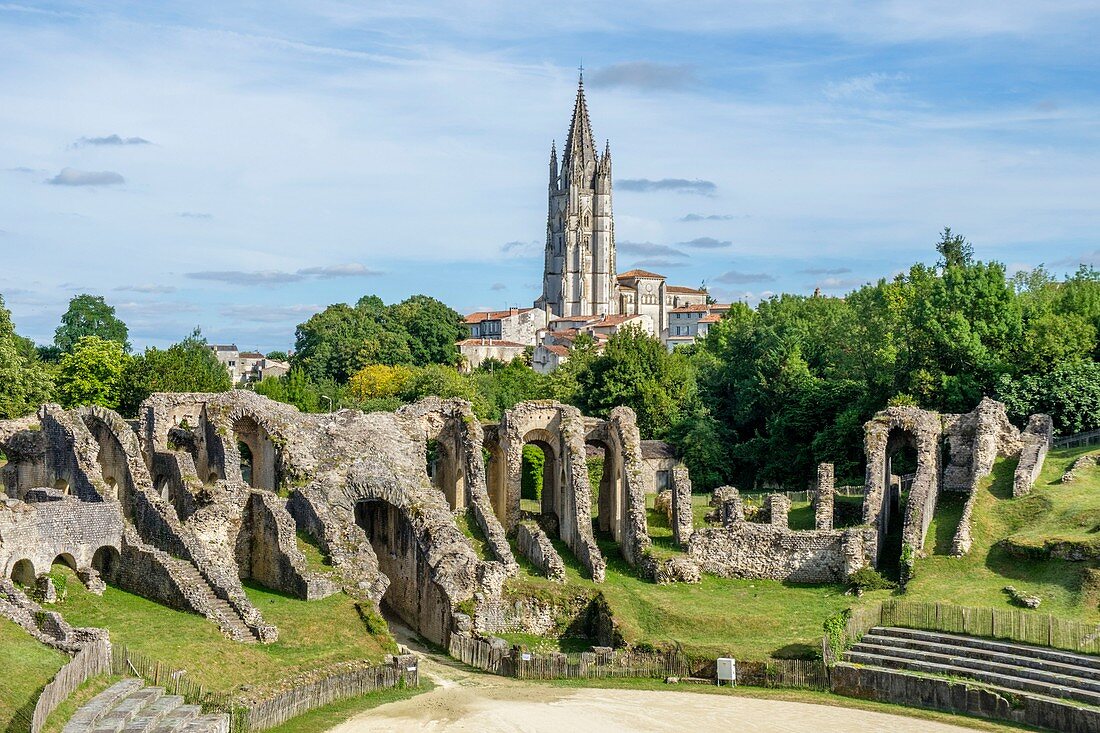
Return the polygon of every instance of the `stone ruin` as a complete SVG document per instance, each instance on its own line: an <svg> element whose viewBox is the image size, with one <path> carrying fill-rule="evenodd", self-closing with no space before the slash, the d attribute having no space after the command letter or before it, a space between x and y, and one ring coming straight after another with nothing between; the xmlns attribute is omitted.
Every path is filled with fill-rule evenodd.
<svg viewBox="0 0 1100 733"><path fill-rule="evenodd" d="M840 529L833 527L834 478L831 464L819 466L813 503L814 530L792 530L788 525L789 499L780 493L767 497L761 522L748 521L738 490L724 486L713 493L715 527L692 528L691 480L681 465L671 470L660 505L683 556L662 559L650 552L645 491L656 484L643 455L634 412L616 407L606 420L583 417L576 408L551 401L520 402L496 423L482 425L464 400L429 398L390 413L339 412L308 415L245 390L214 394L157 394L147 399L133 423L99 406L70 410L46 404L32 417L0 422L0 446L9 461L0 471L5 494L0 502L0 612L61 648L72 648L96 631L73 629L22 590L36 586L48 601L48 572L55 561L67 564L93 593L109 582L172 607L204 615L236 640L270 642L279 635L246 596L241 582L249 579L306 601L341 591L377 606L384 604L421 635L445 646L453 632L488 631L546 611L509 611L503 582L518 569L508 537L535 568L552 579L564 579L563 547L573 554L595 583L603 582L607 561L595 539L598 530L615 540L625 560L654 582L697 582L701 571L724 577L768 578L796 582L843 582L858 568L881 563L882 542L892 522L902 521L903 541L919 553L940 491L969 492L954 550L967 552L974 489L999 456L1019 456L1013 494L1026 494L1038 473L1051 439L1050 418L1037 414L1021 432L1008 422L1003 405L987 399L967 415L940 415L910 407L888 408L866 424L867 477L862 526ZM525 510L520 498L523 446L538 445L545 455L543 494L536 510ZM918 459L903 517L898 511L900 486L891 469L891 455L902 445L913 445ZM586 460L588 451L603 452L603 475L594 501ZM486 557L480 557L455 520L459 513L483 536ZM304 556L302 541L315 545L330 566L317 569Z"/></svg>
<svg viewBox="0 0 1100 733"><path fill-rule="evenodd" d="M1050 416L1033 415L1022 432L1009 423L1004 404L985 398L972 413L943 415L913 407L890 407L865 424L866 476L862 526L839 530L834 528L835 480L831 463L819 464L813 497L814 530L791 530L788 525L789 500L781 493L767 496L762 512L768 523L747 521L739 492L731 486L714 490L710 520L722 526L696 530L688 543L688 553L702 571L726 577L767 578L796 582L844 582L854 570L894 559L883 557L884 540L893 522L901 522L902 547L910 547L909 557L919 556L941 491L959 492L968 496L952 544L953 554L967 554L971 545L971 519L978 483L990 474L997 457L1018 457L1013 484L1013 496L1026 495L1035 482L1053 437ZM916 452L916 470L911 482L903 516L901 510L902 481L892 473L891 458L902 446L911 446Z"/></svg>
<svg viewBox="0 0 1100 733"><path fill-rule="evenodd" d="M607 420L585 418L574 408L554 402L520 403L497 424L482 426L466 401L429 398L387 414L343 410L328 414L305 414L245 390L214 394L154 394L142 405L136 422L99 407L68 410L45 404L34 417L0 422L0 446L9 461L0 471L5 493L0 502L0 612L62 647L80 635L46 612L22 591L42 583L54 562L68 564L91 591L101 591L106 581L174 608L199 613L218 625L228 637L242 641L273 642L279 633L249 601L241 582L247 579L309 601L343 590L362 600L387 606L422 636L445 646L452 631L469 627L468 611L499 602L504 580L518 569L506 532L525 539L516 545L550 576L561 576L565 564L550 537L561 540L599 583L607 565L594 539L586 443L604 449L605 468L596 514L597 526L617 540L627 561L637 565L648 547L644 487L652 481L641 458L640 439L632 410L618 407ZM547 457L541 512L523 513L520 503L522 447L539 443ZM485 539L489 559L480 558L454 518L464 512ZM306 561L299 538L315 545L332 566L319 572Z"/></svg>
<svg viewBox="0 0 1100 733"><path fill-rule="evenodd" d="M913 556L919 555L924 545L940 491L958 492L968 496L952 545L952 554L965 555L971 547L971 517L978 484L991 473L997 457L1017 457L1018 461L1013 483L1013 496L1020 496L1031 491L1052 441L1053 429L1051 418L1042 414L1032 415L1023 432L1014 427L1008 419L1004 404L985 397L972 412L965 414L941 414L912 407L891 407L878 414L865 425L866 478L863 517L865 524L877 528L881 544L899 511L901 483L892 479L891 457L902 445L915 448L917 462L902 520L902 541Z"/></svg>

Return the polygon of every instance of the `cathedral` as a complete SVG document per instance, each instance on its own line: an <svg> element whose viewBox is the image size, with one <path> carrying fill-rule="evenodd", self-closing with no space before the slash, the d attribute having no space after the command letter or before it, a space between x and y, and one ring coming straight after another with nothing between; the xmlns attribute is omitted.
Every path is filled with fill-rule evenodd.
<svg viewBox="0 0 1100 733"><path fill-rule="evenodd" d="M549 165L548 204L542 293L531 308L476 312L466 317L470 337L458 343L467 366L472 369L487 358L508 361L533 348L532 366L542 372L551 371L567 359L572 341L583 332L601 343L623 327L639 328L659 338L670 349L701 337L729 306L710 303L706 290L666 284L665 276L637 268L618 274L612 201L612 164L609 140L599 154L592 130L582 76L579 80L572 116L559 161L557 146L552 142Z"/></svg>

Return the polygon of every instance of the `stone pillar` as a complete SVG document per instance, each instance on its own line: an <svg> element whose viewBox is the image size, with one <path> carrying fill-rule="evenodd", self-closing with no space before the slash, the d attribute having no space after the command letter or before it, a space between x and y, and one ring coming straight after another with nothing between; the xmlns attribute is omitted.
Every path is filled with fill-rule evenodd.
<svg viewBox="0 0 1100 733"><path fill-rule="evenodd" d="M730 486L722 486L714 490L710 503L716 510L717 518L724 526L744 520L744 512L742 503L737 488Z"/></svg>
<svg viewBox="0 0 1100 733"><path fill-rule="evenodd" d="M686 547L693 532L693 517L691 483L687 468L681 464L672 469L672 512L671 521L674 541L678 547Z"/></svg>
<svg viewBox="0 0 1100 733"><path fill-rule="evenodd" d="M766 500L766 504L770 515L770 525L775 526L788 527L788 516L791 503L785 494L774 493L769 495Z"/></svg>
<svg viewBox="0 0 1100 733"><path fill-rule="evenodd" d="M820 463L817 468L816 490L814 498L815 530L833 530L834 514L834 498L835 490L834 467L832 463Z"/></svg>

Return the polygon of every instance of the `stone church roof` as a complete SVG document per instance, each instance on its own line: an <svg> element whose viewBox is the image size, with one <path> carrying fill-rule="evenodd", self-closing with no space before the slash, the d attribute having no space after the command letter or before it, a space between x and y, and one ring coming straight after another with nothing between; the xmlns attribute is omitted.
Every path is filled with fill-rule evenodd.
<svg viewBox="0 0 1100 733"><path fill-rule="evenodd" d="M584 93L583 80L583 75L581 75L578 82L578 89L572 118L564 149L564 161L568 164L596 160L595 145Z"/></svg>

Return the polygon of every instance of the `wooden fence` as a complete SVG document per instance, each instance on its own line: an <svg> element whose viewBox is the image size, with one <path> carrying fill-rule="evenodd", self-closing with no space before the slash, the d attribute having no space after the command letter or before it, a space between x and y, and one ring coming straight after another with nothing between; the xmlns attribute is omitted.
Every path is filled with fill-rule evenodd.
<svg viewBox="0 0 1100 733"><path fill-rule="evenodd" d="M418 666L414 663L410 665L387 664L335 674L318 681L297 687L253 705L233 720L233 730L242 732L267 730L309 711L336 701L364 695L382 689L419 686Z"/></svg>
<svg viewBox="0 0 1100 733"><path fill-rule="evenodd" d="M1056 438L1052 441L1055 448L1079 447L1100 443L1100 430L1095 430Z"/></svg>
<svg viewBox="0 0 1100 733"><path fill-rule="evenodd" d="M29 727L30 733L39 733L43 728L50 714L62 703L86 680L97 675L107 673L111 667L111 646L105 638L85 645L58 672L51 681L42 690L35 705Z"/></svg>
<svg viewBox="0 0 1100 733"><path fill-rule="evenodd" d="M450 643L451 656L480 669L505 676L528 679L666 678L670 677L716 679L716 662L714 658L694 659L675 651L614 651L571 654L557 653L541 654L496 647L485 640L454 634ZM738 660L737 665L738 684L766 687L789 687L822 690L828 689L828 670L823 662L816 660L772 660L757 662Z"/></svg>
<svg viewBox="0 0 1100 733"><path fill-rule="evenodd" d="M218 693L207 690L203 685L187 679L184 670L175 670L159 661L152 660L121 645L115 645L111 659L112 674L140 677L151 685L165 688L166 694L182 696L187 704L201 705L203 713L233 713L236 707L230 693Z"/></svg>
<svg viewBox="0 0 1100 733"><path fill-rule="evenodd" d="M945 603L939 603L889 600L853 610L838 644L844 649L859 641L873 626L893 626L1006 640L1088 654L1100 654L1100 625L1081 623L1023 609L999 609L966 607ZM830 657L830 645L827 640L823 644L827 662L836 661Z"/></svg>

